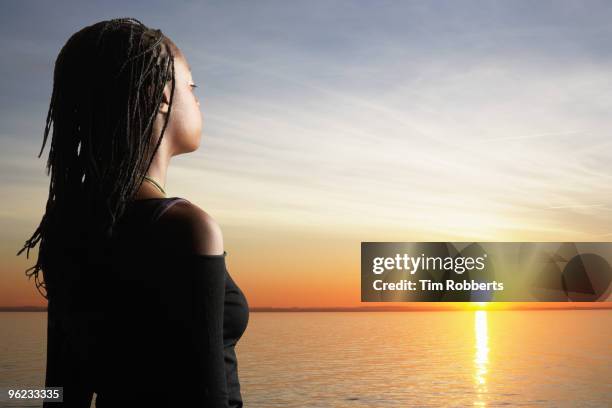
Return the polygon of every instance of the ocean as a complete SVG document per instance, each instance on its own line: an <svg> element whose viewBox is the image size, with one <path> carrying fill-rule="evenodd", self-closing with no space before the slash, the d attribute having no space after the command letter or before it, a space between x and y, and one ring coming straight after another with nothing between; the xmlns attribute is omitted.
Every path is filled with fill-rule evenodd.
<svg viewBox="0 0 612 408"><path fill-rule="evenodd" d="M612 407L612 310L529 311L480 311L360 312L252 312L246 333L236 347L243 399L245 408L292 407L493 407L497 406L554 407ZM36 388L44 385L46 330L46 313L2 312L0 317L0 388ZM6 407L32 407L42 403L4 402Z"/></svg>

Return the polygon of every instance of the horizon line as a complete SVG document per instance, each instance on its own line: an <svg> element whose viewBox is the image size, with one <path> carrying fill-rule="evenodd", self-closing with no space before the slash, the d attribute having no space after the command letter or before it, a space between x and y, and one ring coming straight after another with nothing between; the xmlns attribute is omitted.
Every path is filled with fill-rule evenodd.
<svg viewBox="0 0 612 408"><path fill-rule="evenodd" d="M416 311L451 311L484 310L490 311L523 310L612 310L612 302L567 302L567 305L558 303L549 305L541 304L527 305L523 303L515 304L517 302L482 302L486 305L491 305L489 309L478 302L446 302L444 303L436 303L425 305L395 306L366 306L344 307L250 307L248 312L355 312ZM46 306L0 306L0 312L46 312L49 308Z"/></svg>

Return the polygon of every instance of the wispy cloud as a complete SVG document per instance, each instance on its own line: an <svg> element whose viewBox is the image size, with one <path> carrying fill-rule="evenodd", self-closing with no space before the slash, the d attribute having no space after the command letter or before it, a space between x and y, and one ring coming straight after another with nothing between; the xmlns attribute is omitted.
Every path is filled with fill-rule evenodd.
<svg viewBox="0 0 612 408"><path fill-rule="evenodd" d="M382 3L375 6L354 2L294 4L267 2L257 5L183 5L164 21L138 9L142 21L162 27L185 51L202 90L200 95L205 118L204 141L200 152L173 160L168 181L169 189L197 199L225 222L295 223L296 227L314 223L330 229L351 223L400 230L413 229L436 235L444 233L507 237L519 233L549 236L561 231L578 231L581 235L602 234L612 197L609 190L611 149L609 111L612 61L600 36L611 31L607 22L612 13L607 3L594 3L588 12L568 2L538 2L526 16L521 2L477 2ZM33 182L42 160L13 162L26 144L34 145L46 100L31 84L48 83L50 63L68 35L75 30L76 19L64 19L65 32L57 31L52 47L37 46L36 34L7 20L11 30L1 45L23 49L10 63L12 74L0 80L0 86L16 99L21 92L30 96L25 105L4 108L2 137L7 143L3 167L24 167L18 174L4 171L2 182L9 190L27 184L42 190L41 183ZM91 23L96 12L78 8L84 23ZM19 65L35 79L31 80L13 72ZM181 23L187 15L199 17L197 24ZM38 17L42 33L51 22ZM121 9L116 4L102 14ZM168 6L159 2L160 13Z"/></svg>

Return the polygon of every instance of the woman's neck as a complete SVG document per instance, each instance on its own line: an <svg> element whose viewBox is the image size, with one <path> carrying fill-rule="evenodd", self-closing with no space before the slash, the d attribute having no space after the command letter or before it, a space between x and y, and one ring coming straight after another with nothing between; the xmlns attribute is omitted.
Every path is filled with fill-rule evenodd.
<svg viewBox="0 0 612 408"><path fill-rule="evenodd" d="M167 171L171 157L168 153L162 140L162 143L157 151L146 175L151 178L161 186L167 193L166 182ZM134 197L134 199L141 199L163 197L167 197L155 185L155 184L144 179L141 185Z"/></svg>

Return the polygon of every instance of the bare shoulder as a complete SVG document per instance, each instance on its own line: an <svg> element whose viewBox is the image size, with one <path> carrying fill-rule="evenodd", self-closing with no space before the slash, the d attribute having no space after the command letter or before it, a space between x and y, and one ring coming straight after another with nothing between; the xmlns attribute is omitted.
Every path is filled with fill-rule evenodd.
<svg viewBox="0 0 612 408"><path fill-rule="evenodd" d="M159 218L158 222L166 234L167 243L180 252L184 252L213 255L221 255L224 253L223 238L221 228L212 216L195 204L188 201L177 201Z"/></svg>

